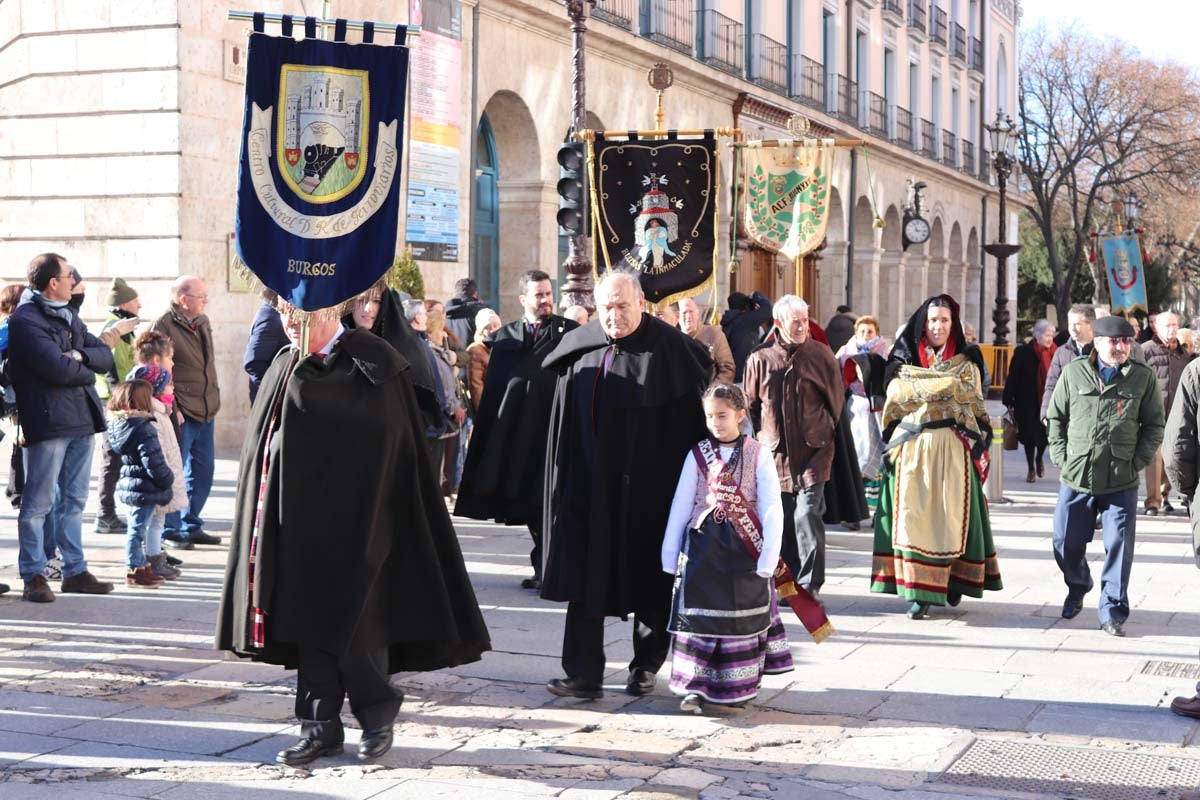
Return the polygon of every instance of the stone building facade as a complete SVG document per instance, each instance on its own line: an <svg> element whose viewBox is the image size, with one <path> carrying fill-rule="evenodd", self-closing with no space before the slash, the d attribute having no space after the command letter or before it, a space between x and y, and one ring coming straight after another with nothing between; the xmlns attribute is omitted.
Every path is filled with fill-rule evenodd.
<svg viewBox="0 0 1200 800"><path fill-rule="evenodd" d="M832 135L869 141L868 155L851 168L849 151L837 155L828 245L807 265L814 315L823 320L847 297L856 311L879 315L885 331L893 330L924 296L944 289L961 298L968 319L989 318L995 292L993 260L984 268L981 244L996 239L996 191L989 182L980 124L1015 108L1018 3L1000 0L603 0L588 23L588 121L595 129L651 127L656 98L645 77L655 62L670 63L675 80L665 99L669 128L740 126L750 137L783 138L788 117L798 112ZM236 0L5 0L0 3L0 240L0 280L22 280L30 256L50 249L65 254L89 280L88 318L99 319L108 280L121 275L140 291L148 319L166 308L169 281L181 274L198 274L207 280L223 401L217 444L227 451L239 445L249 407L241 355L257 302L229 272L248 23L228 21L228 10L250 7ZM561 278L563 243L553 218L557 209L555 153L570 124L571 42L564 3L547 0L423 0L461 13L461 78L454 107L460 110L457 261L421 262L428 296L448 297L456 278L472 274L507 319L517 314L515 276L535 265ZM794 289L793 270L738 238L738 274L720 274L718 293L758 286L773 295ZM925 181L926 214L934 231L928 244L900 252L900 214L908 178ZM331 0L333 16L405 23L414 4L380 0ZM319 16L320 0L258 0L251 10ZM722 189L720 247L727 253L730 189ZM1010 266L1008 297L1015 298L1016 263ZM872 197L886 226L872 227ZM721 169L731 175L731 151L726 146Z"/></svg>

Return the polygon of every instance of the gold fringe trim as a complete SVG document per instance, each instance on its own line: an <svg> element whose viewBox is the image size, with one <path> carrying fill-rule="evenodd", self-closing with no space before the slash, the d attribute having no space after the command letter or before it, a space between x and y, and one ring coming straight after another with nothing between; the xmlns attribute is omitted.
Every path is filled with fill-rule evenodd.
<svg viewBox="0 0 1200 800"><path fill-rule="evenodd" d="M819 644L832 636L838 634L831 622L827 622L815 631L811 633L814 643Z"/></svg>
<svg viewBox="0 0 1200 800"><path fill-rule="evenodd" d="M373 291L387 289L387 271L383 276L362 293L333 306L312 311L293 309L291 313L299 320L324 319L322 320L340 319L350 312L358 298ZM281 297L260 280L250 267L243 262L238 255L234 254L231 261L231 268L247 283L249 292L257 295L274 307Z"/></svg>
<svg viewBox="0 0 1200 800"><path fill-rule="evenodd" d="M787 598L799 594L793 582L788 582L780 586L776 587L779 600L783 600Z"/></svg>

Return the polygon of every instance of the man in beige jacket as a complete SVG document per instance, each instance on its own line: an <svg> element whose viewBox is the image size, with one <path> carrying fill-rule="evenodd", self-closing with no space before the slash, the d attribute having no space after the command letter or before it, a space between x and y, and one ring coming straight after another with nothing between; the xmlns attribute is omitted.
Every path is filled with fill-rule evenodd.
<svg viewBox="0 0 1200 800"><path fill-rule="evenodd" d="M708 347L714 363L714 381L728 383L733 383L735 374L735 364L729 343L721 327L702 323L702 312L695 300L686 297L678 303L679 313L679 327L685 333Z"/></svg>

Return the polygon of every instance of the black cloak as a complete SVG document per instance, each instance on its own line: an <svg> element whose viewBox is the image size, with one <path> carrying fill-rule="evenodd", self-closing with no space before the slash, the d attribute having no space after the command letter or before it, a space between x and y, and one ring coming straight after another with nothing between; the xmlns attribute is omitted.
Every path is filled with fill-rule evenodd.
<svg viewBox="0 0 1200 800"><path fill-rule="evenodd" d="M557 375L543 368L543 362L562 340L566 333L578 327L577 322L552 315L540 324L536 338L530 336L527 322L522 318L495 331L485 342L490 351L482 395L466 457L455 511L457 515L478 519L491 519L506 524L540 524L547 434Z"/></svg>
<svg viewBox="0 0 1200 800"><path fill-rule="evenodd" d="M554 601L582 601L590 615L620 616L669 605L673 577L662 572L660 553L669 510L685 455L707 432L700 398L712 375L712 360L704 345L644 312L638 329L620 340L609 340L597 320L567 334L543 364L558 375L548 437L543 529L546 540L541 597ZM607 376L601 371L608 351L614 352Z"/></svg>
<svg viewBox="0 0 1200 800"><path fill-rule="evenodd" d="M244 657L293 668L298 664L298 642L342 656L351 644L389 648L389 672L435 669L476 661L491 645L426 449L424 427L408 377L409 363L385 342L366 330L346 331L325 360L309 355L292 370L297 351L290 347L279 353L263 380L241 456L234 518L215 646ZM254 581L254 601L265 611L266 646L259 650L251 645L249 556L268 430L277 402L280 422L271 442Z"/></svg>
<svg viewBox="0 0 1200 800"><path fill-rule="evenodd" d="M955 354L965 354L979 369L982 394L987 397L990 381L989 374L981 351L977 345L966 342L961 321L959 305L949 294L941 294L928 299L919 306L903 329L890 354L884 372L884 391L903 365L920 365L919 342L925 331L929 304L935 299L940 298L948 301L952 317L951 341L955 343ZM985 435L984 447L990 447L992 424L988 421L980 427ZM885 441L889 440L892 432L890 428L883 432Z"/></svg>
<svg viewBox="0 0 1200 800"><path fill-rule="evenodd" d="M835 425L834 434L834 454L829 480L825 482L823 491L826 507L822 519L826 524L858 523L871 517L871 512L867 504L861 468L858 463L855 442L846 414L842 413Z"/></svg>

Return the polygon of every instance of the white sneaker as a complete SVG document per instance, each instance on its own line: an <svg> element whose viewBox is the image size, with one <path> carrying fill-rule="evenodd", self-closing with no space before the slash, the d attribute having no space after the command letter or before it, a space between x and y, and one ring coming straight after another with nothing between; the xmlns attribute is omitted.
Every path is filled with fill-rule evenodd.
<svg viewBox="0 0 1200 800"><path fill-rule="evenodd" d="M47 561L43 574L48 580L60 580L62 576L63 561L57 555Z"/></svg>

